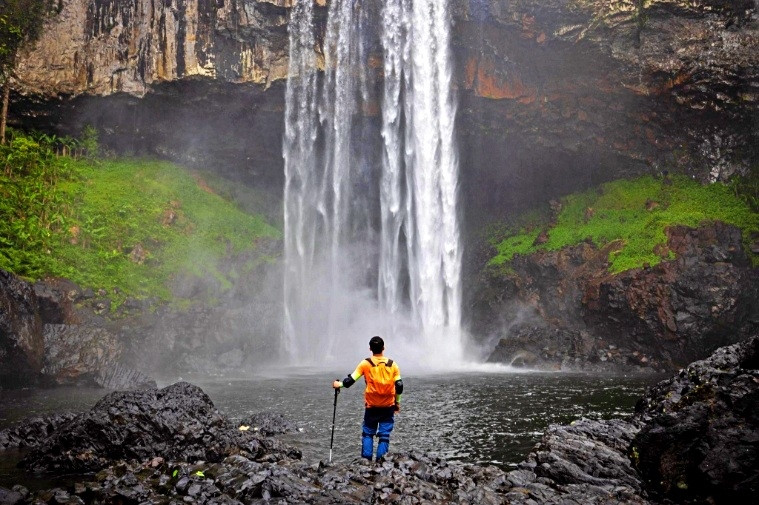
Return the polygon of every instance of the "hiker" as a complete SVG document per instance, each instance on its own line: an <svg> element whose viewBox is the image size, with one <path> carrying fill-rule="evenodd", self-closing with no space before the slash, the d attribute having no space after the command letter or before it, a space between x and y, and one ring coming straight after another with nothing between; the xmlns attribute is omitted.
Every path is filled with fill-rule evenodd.
<svg viewBox="0 0 759 505"><path fill-rule="evenodd" d="M333 389L347 388L354 384L363 375L366 381L365 398L365 410L362 431L362 457L371 461L373 453L373 436L378 435L378 441L375 460L380 461L389 450L389 437L394 425L394 414L400 411L400 403L403 385L398 364L383 355L384 347L384 340L378 336L373 336L368 343L372 356L360 362L354 372L341 381L337 380L333 381Z"/></svg>

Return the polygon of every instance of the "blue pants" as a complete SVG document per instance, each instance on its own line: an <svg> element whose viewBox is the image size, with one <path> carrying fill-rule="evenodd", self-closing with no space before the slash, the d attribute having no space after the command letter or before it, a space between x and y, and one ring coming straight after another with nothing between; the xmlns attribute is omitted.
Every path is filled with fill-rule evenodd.
<svg viewBox="0 0 759 505"><path fill-rule="evenodd" d="M371 408L366 408L365 411L362 433L362 457L371 460L373 453L373 436L378 435L378 442L376 454L376 459L379 460L388 452L389 446L389 437L394 425L394 407L375 407Z"/></svg>

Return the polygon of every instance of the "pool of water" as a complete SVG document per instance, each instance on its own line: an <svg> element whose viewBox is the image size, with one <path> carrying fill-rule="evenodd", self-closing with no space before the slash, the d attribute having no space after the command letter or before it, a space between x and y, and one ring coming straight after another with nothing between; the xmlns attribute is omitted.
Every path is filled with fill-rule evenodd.
<svg viewBox="0 0 759 505"><path fill-rule="evenodd" d="M391 451L423 451L462 461L493 464L507 469L523 459L549 424L570 422L580 417L604 418L629 416L642 393L661 378L653 375L609 376L557 373L495 373L478 371L404 376L405 389L401 413L396 416L396 426L391 438ZM192 380L206 391L220 410L236 420L258 412L278 412L295 421L303 430L282 438L302 449L305 461L326 460L328 456L334 395L329 383L335 377L342 377L344 373L309 372L297 375L243 379L198 379ZM103 390L74 388L0 392L0 429L28 416L67 410L84 410L91 407L104 394ZM363 412L363 380L338 396L333 460L347 462L358 456L360 449L360 429ZM0 486L18 475L0 464Z"/></svg>

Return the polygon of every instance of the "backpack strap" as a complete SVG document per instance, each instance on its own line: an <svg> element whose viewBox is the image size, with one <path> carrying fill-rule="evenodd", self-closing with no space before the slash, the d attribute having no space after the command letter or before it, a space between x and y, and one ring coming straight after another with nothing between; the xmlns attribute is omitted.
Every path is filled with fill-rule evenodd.
<svg viewBox="0 0 759 505"><path fill-rule="evenodd" d="M393 361L392 359L388 359L387 362L380 362L380 364L384 364L387 367L392 367L393 365ZM372 365L372 367L376 367L377 365L370 359L372 358L366 358L364 359Z"/></svg>

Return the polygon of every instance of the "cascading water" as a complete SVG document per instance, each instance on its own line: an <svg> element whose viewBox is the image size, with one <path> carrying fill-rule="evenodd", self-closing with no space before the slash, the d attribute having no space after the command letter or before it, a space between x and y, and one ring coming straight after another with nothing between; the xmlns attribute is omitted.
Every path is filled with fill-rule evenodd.
<svg viewBox="0 0 759 505"><path fill-rule="evenodd" d="M311 360L315 349L325 360L343 351L363 350L370 334L383 334L395 339L396 347L416 348L420 359L434 349L444 349L448 360L461 356L461 254L457 210L458 164L454 138L455 102L451 86L450 21L447 0L387 0L383 1L331 0L324 29L320 28L318 8L308 0L294 4L290 22L290 75L286 92L285 169L285 343L288 354L295 360L307 349Z"/></svg>

